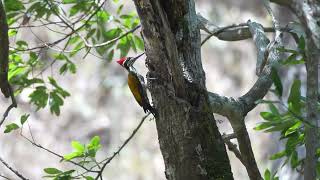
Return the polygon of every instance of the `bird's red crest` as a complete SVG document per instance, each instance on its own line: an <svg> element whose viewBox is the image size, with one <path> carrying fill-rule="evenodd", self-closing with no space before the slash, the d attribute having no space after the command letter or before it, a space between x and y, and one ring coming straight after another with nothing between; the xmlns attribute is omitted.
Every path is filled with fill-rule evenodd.
<svg viewBox="0 0 320 180"><path fill-rule="evenodd" d="M116 61L116 62L122 66L123 66L125 61L126 61L127 57L124 57L120 59Z"/></svg>

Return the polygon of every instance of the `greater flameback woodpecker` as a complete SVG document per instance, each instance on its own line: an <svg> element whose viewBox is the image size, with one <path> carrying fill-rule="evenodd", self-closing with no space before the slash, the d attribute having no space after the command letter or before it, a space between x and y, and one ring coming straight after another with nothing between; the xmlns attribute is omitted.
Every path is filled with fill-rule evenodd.
<svg viewBox="0 0 320 180"><path fill-rule="evenodd" d="M145 53L143 53L135 57L125 57L118 60L117 63L121 65L123 67L128 71L128 77L127 82L128 80L128 85L135 99L139 105L143 108L144 112L150 112L155 116L156 116L156 112L155 110L150 104L145 85L143 76L137 73L136 69L133 66L134 62L140 57Z"/></svg>

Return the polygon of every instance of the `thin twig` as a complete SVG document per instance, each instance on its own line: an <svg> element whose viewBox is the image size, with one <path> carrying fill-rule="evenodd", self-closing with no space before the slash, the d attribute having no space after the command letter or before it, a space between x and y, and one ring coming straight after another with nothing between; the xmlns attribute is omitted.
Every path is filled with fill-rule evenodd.
<svg viewBox="0 0 320 180"><path fill-rule="evenodd" d="M280 25L278 21L275 17L270 6L270 1L268 0L263 0L264 5L269 15L271 16L274 28L276 31L276 37L280 35L281 30Z"/></svg>
<svg viewBox="0 0 320 180"><path fill-rule="evenodd" d="M5 179L10 180L10 178L5 176L1 174L0 173L0 177L4 178Z"/></svg>
<svg viewBox="0 0 320 180"><path fill-rule="evenodd" d="M107 164L108 164L112 161L114 157L120 153L121 151L135 135L142 125L145 120L150 114L150 112L144 116L141 120L137 127L134 129L132 133L125 141L115 153L114 151L114 153L111 157L107 158L98 164L105 162L104 163L101 169L100 170L100 171L96 177L95 180L99 180L97 179L102 178L102 173L104 170Z"/></svg>
<svg viewBox="0 0 320 180"><path fill-rule="evenodd" d="M29 180L26 178L22 175L16 170L14 169L0 157L0 162L5 166L12 172L21 179L24 180Z"/></svg>
<svg viewBox="0 0 320 180"><path fill-rule="evenodd" d="M201 46L213 36L214 36L222 32L227 29L237 27L243 27L247 26L247 23L243 23L239 24L234 24L227 26L216 29L214 32L210 32L210 36L209 34L201 43Z"/></svg>
<svg viewBox="0 0 320 180"><path fill-rule="evenodd" d="M225 138L223 137L225 143L230 151L234 153L235 155L246 168L247 166L247 165L238 148L237 149L237 145L231 142L230 139Z"/></svg>
<svg viewBox="0 0 320 180"><path fill-rule="evenodd" d="M222 138L223 138L224 141L229 141L229 140L237 138L236 134L234 133L230 133L232 134L223 134Z"/></svg>
<svg viewBox="0 0 320 180"><path fill-rule="evenodd" d="M13 27L9 27L9 29L14 29L29 28L36 28L49 25L56 25L60 23L63 23L61 22L47 22L49 23L45 23L38 25L22 25Z"/></svg>
<svg viewBox="0 0 320 180"><path fill-rule="evenodd" d="M46 148L41 145L36 143L37 142L34 142L30 139L25 136L21 133L20 134L22 137L33 145L43 150L47 151L47 152L56 156L64 160L64 157L61 155L57 153L52 151L52 150ZM71 160L65 160L65 161L73 164L80 167L86 171L89 172L95 173L99 173L100 171L91 170L80 164Z"/></svg>
<svg viewBox="0 0 320 180"><path fill-rule="evenodd" d="M30 51L38 49L42 49L47 47L51 47L56 45L63 41L77 32L87 25L87 24L100 10L106 2L108 0L104 0L101 4L88 18L81 26L75 29L76 30L69 33L65 36L62 38L50 43L46 43L42 45L25 49L12 48L16 51Z"/></svg>
<svg viewBox="0 0 320 180"><path fill-rule="evenodd" d="M3 113L3 117L0 123L0 128L6 119L8 115L12 108L16 108L17 106L16 99L15 101L14 93L10 84L8 84L9 91L12 103L6 110L4 114Z"/></svg>

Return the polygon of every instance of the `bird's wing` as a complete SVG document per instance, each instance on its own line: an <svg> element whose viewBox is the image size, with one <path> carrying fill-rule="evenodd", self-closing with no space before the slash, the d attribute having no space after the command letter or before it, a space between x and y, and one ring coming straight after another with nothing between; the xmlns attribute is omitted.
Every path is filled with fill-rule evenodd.
<svg viewBox="0 0 320 180"><path fill-rule="evenodd" d="M140 81L138 77L135 73L131 72L129 72L128 77L128 85L134 97L140 106L143 106L143 94L141 90L142 86Z"/></svg>

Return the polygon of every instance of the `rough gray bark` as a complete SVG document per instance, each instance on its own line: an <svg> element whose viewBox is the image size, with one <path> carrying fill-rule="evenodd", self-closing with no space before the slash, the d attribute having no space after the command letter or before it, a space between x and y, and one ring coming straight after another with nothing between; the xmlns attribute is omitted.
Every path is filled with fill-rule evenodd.
<svg viewBox="0 0 320 180"><path fill-rule="evenodd" d="M149 87L155 107L158 111L158 116L156 120L160 146L166 167L166 178L172 180L193 180L222 179L227 180L233 178L229 162L224 143L216 125L210 106L208 96L205 85L205 74L202 67L200 53L200 34L193 0L169 0L165 1L155 0L134 0L143 28L142 32L144 39L146 49L148 72L148 81Z"/></svg>
<svg viewBox="0 0 320 180"><path fill-rule="evenodd" d="M9 97L10 95L10 89L8 81L8 68L9 50L9 46L8 31L8 27L5 10L3 5L1 0L0 3L0 86L1 90L5 97Z"/></svg>
<svg viewBox="0 0 320 180"><path fill-rule="evenodd" d="M244 166L245 166L249 176L252 180L262 179L261 175L257 166L249 137L244 120L248 112L257 106L256 101L262 99L268 92L273 82L271 76L272 67L282 58L277 49L281 46L281 36L278 28L272 28L276 33L275 39L271 43L265 34L264 29L260 24L254 22L248 21L248 23L242 24L235 27L231 27L233 29L237 29L236 33L228 28L230 27L224 28L214 27L202 17L199 15L201 23L204 23L202 27L211 34L218 37L219 32L222 28L226 37L229 33L236 39L240 39L253 37L253 42L254 40L258 52L257 59L256 71L259 78L251 89L244 95L237 99L221 96L217 94L209 92L209 98L213 112L219 114L228 118L238 142L240 151L240 156L237 151L235 153L236 157L241 156L240 159ZM248 28L249 34L246 32Z"/></svg>
<svg viewBox="0 0 320 180"><path fill-rule="evenodd" d="M295 12L304 26L306 34L306 52L307 60L306 58L307 80L307 99L306 103L307 107L307 119L311 125L311 126L306 125L305 133L306 153L306 158L304 170L304 180L315 180L317 176L316 170L318 157L317 159L316 155L316 151L319 146L319 126L318 119L319 121L319 116L317 108L318 94L318 67L320 56L320 1L316 0L309 0L307 1L295 1L294 5L292 8Z"/></svg>
<svg viewBox="0 0 320 180"><path fill-rule="evenodd" d="M6 13L3 5L1 0L0 1L0 87L1 91L6 98L11 97L12 104L8 107L4 113L2 118L0 121L0 127L4 122L9 113L12 108L17 107L17 104L11 87L8 80L9 60L9 46L8 27Z"/></svg>

